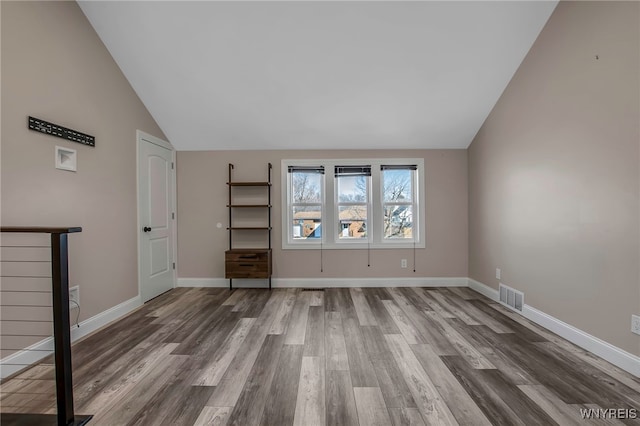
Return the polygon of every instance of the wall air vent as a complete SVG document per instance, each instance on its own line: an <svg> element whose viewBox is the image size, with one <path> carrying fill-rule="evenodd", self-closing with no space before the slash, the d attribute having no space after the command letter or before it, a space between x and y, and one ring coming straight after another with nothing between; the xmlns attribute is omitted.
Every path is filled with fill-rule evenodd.
<svg viewBox="0 0 640 426"><path fill-rule="evenodd" d="M509 307L518 311L522 312L524 303L524 293L519 291L500 283L499 286L499 290L500 302L505 305Z"/></svg>

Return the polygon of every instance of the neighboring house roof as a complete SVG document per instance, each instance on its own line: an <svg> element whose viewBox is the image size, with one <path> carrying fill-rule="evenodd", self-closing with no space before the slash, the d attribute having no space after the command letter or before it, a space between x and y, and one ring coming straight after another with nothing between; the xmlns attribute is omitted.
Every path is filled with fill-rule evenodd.
<svg viewBox="0 0 640 426"><path fill-rule="evenodd" d="M367 220L367 208L364 206L352 206L339 212L339 217L341 221L360 220Z"/></svg>
<svg viewBox="0 0 640 426"><path fill-rule="evenodd" d="M301 211L294 213L294 219L311 220L317 220L321 219L321 212L319 211Z"/></svg>
<svg viewBox="0 0 640 426"><path fill-rule="evenodd" d="M364 206L352 206L341 211L340 212L339 217L341 221L350 221L367 220L367 208ZM317 220L321 219L321 211L299 211L294 214L294 219L301 220Z"/></svg>

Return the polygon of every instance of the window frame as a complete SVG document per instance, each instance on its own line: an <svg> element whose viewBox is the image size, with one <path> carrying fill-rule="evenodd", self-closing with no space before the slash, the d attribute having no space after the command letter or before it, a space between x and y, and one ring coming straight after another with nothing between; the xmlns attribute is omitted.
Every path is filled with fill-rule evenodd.
<svg viewBox="0 0 640 426"><path fill-rule="evenodd" d="M371 240L369 229L371 224L371 219L373 212L371 197L372 190L371 167L369 164L340 164L334 166L334 207L334 231L333 236L335 244L370 244ZM335 169L339 167L348 168L354 167L357 168L369 168L369 176L365 179L366 183L366 202L354 202L356 201L344 202L339 200L338 181L339 177ZM340 207L350 207L365 206L367 215L366 222L366 238L341 238L338 231L341 231L340 216ZM348 177L346 175L341 177Z"/></svg>
<svg viewBox="0 0 640 426"><path fill-rule="evenodd" d="M281 187L282 197L281 201L282 215L282 249L362 249L421 248L426 247L425 204L426 194L424 182L425 176L424 158L336 158L332 159L281 159ZM337 195L337 184L334 172L336 166L354 166L371 166L371 177L369 178L368 199L367 238L357 239L338 239L338 231L339 221ZM381 165L415 165L416 169L412 180L413 200L413 238L407 239L384 238L384 206ZM321 214L322 227L321 238L315 239L293 239L293 223L291 197L291 178L288 170L289 166L302 167L323 166L325 171L321 180L322 201Z"/></svg>
<svg viewBox="0 0 640 426"><path fill-rule="evenodd" d="M412 245L417 233L419 241L420 237L419 231L420 229L420 222L414 225L415 213L418 208L418 195L416 190L417 182L416 174L418 173L418 167L414 170L409 168L415 164L386 164L386 163L380 166L380 183L382 226L380 229L382 242L384 243L395 242L410 242ZM387 206L411 206L412 210L412 238L388 238L384 236L384 211ZM411 178L411 201L384 201L384 166L391 166L388 170L410 170L413 172ZM406 168L393 168L393 166L409 166Z"/></svg>
<svg viewBox="0 0 640 426"><path fill-rule="evenodd" d="M320 201L311 203L301 203L293 202L292 197L292 173L289 172L289 166L298 167L320 167L323 165L312 162L305 162L307 163L291 164L283 168L283 174L286 175L286 184L283 184L283 188L286 192L286 198L284 195L282 200L286 200L286 207L287 213L281 216L286 217L286 228L283 221L283 229L287 234L286 241L283 233L283 249L285 240L289 246L290 245L298 247L306 245L311 245L315 246L321 243L324 238L325 233L324 229L326 200L325 181L326 167L322 173L317 172L321 176L320 183ZM320 238L304 239L295 239L293 233L293 208L303 206L318 206L319 204L321 213L320 224L322 226Z"/></svg>

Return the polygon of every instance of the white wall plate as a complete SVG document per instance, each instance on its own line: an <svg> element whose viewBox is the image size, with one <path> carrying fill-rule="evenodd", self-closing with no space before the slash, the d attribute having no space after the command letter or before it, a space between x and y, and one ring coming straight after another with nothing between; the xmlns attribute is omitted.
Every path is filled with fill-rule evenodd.
<svg viewBox="0 0 640 426"><path fill-rule="evenodd" d="M73 171L73 172L77 171L77 151L73 149L57 146L55 148L55 167L62 170Z"/></svg>

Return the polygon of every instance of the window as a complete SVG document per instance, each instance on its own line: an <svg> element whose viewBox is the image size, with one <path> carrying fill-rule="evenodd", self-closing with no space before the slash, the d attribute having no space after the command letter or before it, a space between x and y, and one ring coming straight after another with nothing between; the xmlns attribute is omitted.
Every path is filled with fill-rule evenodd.
<svg viewBox="0 0 640 426"><path fill-rule="evenodd" d="M291 227L290 240L297 240L318 239L322 238L322 227L323 183L324 167L320 166L289 166L287 169L289 177L288 187L290 191L288 198L290 201L288 208L290 215L289 227Z"/></svg>
<svg viewBox="0 0 640 426"><path fill-rule="evenodd" d="M367 233L367 221L369 209L369 194L371 171L371 165L365 166L335 166L335 180L336 206L337 208L335 217L338 223L338 239L342 240L355 239L365 240L368 238Z"/></svg>
<svg viewBox="0 0 640 426"><path fill-rule="evenodd" d="M381 248L424 247L424 208L422 208L424 159L378 159L282 160L283 249L310 248L340 249L345 248ZM333 174L324 172L333 170Z"/></svg>
<svg viewBox="0 0 640 426"><path fill-rule="evenodd" d="M415 198L414 189L414 174L417 169L417 165L381 165L382 194L383 210L383 237L386 239L408 239L412 240L414 237L413 231L414 203Z"/></svg>

